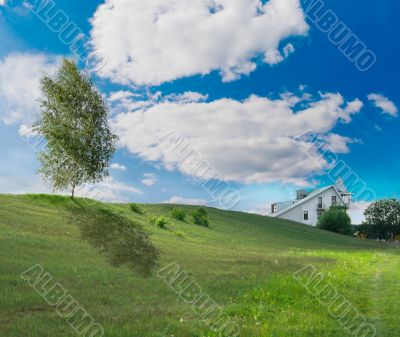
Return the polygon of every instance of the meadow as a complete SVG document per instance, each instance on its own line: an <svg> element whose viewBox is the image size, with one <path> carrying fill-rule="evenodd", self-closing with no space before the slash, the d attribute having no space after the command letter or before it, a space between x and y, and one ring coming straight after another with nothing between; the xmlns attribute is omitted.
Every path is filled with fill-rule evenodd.
<svg viewBox="0 0 400 337"><path fill-rule="evenodd" d="M180 206L187 214L185 222L171 218L172 204L139 205L141 212L136 213L126 204L109 204L105 206L135 223L141 225L159 252L159 261L152 276L144 277L125 265L114 267L106 260L103 253L84 239L78 226L68 214L83 207L67 197L42 195L0 195L0 337L66 337L77 335L67 323L20 276L23 271L37 264L43 266L104 328L106 337L215 337L219 334L208 326L201 317L157 276L157 270L174 262L202 287L203 291L221 307L225 316L238 324L242 337L342 337L350 335L324 305L292 276L295 272L309 265L314 266L335 289L375 327L379 337L398 337L400 333L399 311L400 265L400 250L393 245L343 236L287 221L251 214L207 208L210 219L210 228L192 224L189 214L194 210L195 206ZM164 229L148 222L152 217L165 216L168 222ZM97 202L94 207L104 207Z"/></svg>

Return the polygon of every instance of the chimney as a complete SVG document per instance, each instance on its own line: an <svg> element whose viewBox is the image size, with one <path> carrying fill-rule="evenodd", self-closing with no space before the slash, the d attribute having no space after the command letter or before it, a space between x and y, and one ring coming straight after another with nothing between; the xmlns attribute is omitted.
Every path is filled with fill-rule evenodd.
<svg viewBox="0 0 400 337"><path fill-rule="evenodd" d="M307 195L307 191L303 189L299 189L301 190L297 190L297 200L300 200L306 197Z"/></svg>

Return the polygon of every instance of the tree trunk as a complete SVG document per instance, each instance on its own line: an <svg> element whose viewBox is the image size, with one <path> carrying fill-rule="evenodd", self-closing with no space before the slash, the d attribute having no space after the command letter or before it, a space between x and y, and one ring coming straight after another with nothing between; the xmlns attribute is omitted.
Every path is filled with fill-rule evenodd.
<svg viewBox="0 0 400 337"><path fill-rule="evenodd" d="M72 187L71 199L74 199L75 190L75 186Z"/></svg>

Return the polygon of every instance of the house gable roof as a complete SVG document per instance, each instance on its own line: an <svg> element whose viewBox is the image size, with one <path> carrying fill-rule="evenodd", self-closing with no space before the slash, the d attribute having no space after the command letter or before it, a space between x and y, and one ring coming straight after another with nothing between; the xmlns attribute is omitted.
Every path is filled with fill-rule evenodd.
<svg viewBox="0 0 400 337"><path fill-rule="evenodd" d="M326 187L315 190L308 195L304 198L296 202L292 205L275 214L272 214L273 217L276 217L287 212L288 211L300 205L326 191L331 188L335 190L343 204L345 204L345 203L341 195L334 184Z"/></svg>

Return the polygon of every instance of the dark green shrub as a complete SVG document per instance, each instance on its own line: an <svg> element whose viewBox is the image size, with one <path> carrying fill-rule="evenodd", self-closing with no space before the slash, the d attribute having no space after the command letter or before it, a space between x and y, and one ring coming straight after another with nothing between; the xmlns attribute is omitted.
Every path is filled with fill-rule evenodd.
<svg viewBox="0 0 400 337"><path fill-rule="evenodd" d="M134 203L130 203L129 206L132 211L138 214L143 214L143 212L139 206L138 204Z"/></svg>
<svg viewBox="0 0 400 337"><path fill-rule="evenodd" d="M181 208L173 208L172 211L172 217L180 221L184 221L186 216L186 215L185 211Z"/></svg>
<svg viewBox="0 0 400 337"><path fill-rule="evenodd" d="M207 212L205 208L203 207L198 207L192 214L192 218L194 223L201 226L208 227L209 227L209 221Z"/></svg>
<svg viewBox="0 0 400 337"><path fill-rule="evenodd" d="M321 229L341 234L348 235L353 235L353 228L351 224L351 219L347 213L345 209L334 207L323 213L319 221L317 226Z"/></svg>

